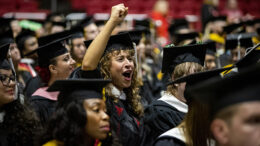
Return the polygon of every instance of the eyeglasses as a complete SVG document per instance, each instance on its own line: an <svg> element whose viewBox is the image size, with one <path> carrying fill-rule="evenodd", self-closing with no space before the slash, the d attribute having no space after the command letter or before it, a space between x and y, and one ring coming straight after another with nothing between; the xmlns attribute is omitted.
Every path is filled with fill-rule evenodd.
<svg viewBox="0 0 260 146"><path fill-rule="evenodd" d="M12 76L8 76L6 75L0 74L0 80L4 86L8 86L10 83L10 81L15 82L15 78L12 74Z"/></svg>

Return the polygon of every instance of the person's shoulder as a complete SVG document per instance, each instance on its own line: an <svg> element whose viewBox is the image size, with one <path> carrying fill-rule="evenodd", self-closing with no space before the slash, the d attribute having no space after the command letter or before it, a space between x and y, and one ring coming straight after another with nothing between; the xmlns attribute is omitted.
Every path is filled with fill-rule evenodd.
<svg viewBox="0 0 260 146"><path fill-rule="evenodd" d="M94 69L96 70L86 71L81 69L81 65L80 67L78 67L70 74L69 78L102 78L101 73L99 68Z"/></svg>
<svg viewBox="0 0 260 146"><path fill-rule="evenodd" d="M185 146L186 144L182 141L173 137L168 136L164 136L162 137L156 138L158 139L154 142L153 146Z"/></svg>

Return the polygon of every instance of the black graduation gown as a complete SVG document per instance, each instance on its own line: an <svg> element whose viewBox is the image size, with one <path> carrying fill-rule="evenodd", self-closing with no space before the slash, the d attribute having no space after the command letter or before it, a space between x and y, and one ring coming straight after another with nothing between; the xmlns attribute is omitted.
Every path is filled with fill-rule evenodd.
<svg viewBox="0 0 260 146"><path fill-rule="evenodd" d="M161 137L157 139L153 145L154 146L186 146L186 144L182 141L174 137L166 136L162 137Z"/></svg>
<svg viewBox="0 0 260 146"><path fill-rule="evenodd" d="M157 100L154 102L149 106L145 109L145 113L144 120L146 136L145 145L151 145L158 136L167 131L175 127L181 123L184 118L185 114L186 113L181 112L174 107L165 102L160 100Z"/></svg>
<svg viewBox="0 0 260 146"><path fill-rule="evenodd" d="M41 87L41 80L39 76L34 77L30 78L26 83L26 86L24 90L24 94L26 98L30 98L35 91Z"/></svg>
<svg viewBox="0 0 260 146"><path fill-rule="evenodd" d="M7 139L8 135L7 137L8 133L7 135L8 132L2 128L1 123L0 125L1 129L0 130L0 146L8 146L8 141Z"/></svg>
<svg viewBox="0 0 260 146"><path fill-rule="evenodd" d="M156 101L156 99L153 94L151 88L151 86L148 80L144 79L143 82L143 86L140 87L140 96L142 97L141 100L143 106L145 107L152 103L155 99Z"/></svg>
<svg viewBox="0 0 260 146"><path fill-rule="evenodd" d="M30 98L31 104L36 113L39 118L42 125L43 126L45 126L47 122L51 116L54 112L56 107L57 101L51 100L41 96L33 96Z"/></svg>
<svg viewBox="0 0 260 146"><path fill-rule="evenodd" d="M119 100L117 103L113 101L113 99L108 97L106 100L107 107L110 118L111 128L115 131L117 136L118 136L120 141L123 146L134 146L141 145L142 141L143 131L143 126L142 122L138 119L136 117L132 111L131 110L127 101Z"/></svg>
<svg viewBox="0 0 260 146"><path fill-rule="evenodd" d="M91 71L85 71L81 70L81 66L75 69L74 70L70 75L69 78L103 78L101 74L99 69L98 69Z"/></svg>

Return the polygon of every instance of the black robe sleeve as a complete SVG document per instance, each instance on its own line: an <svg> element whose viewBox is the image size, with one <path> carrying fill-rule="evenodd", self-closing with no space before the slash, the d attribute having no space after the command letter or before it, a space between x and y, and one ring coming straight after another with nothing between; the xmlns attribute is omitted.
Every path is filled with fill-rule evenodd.
<svg viewBox="0 0 260 146"><path fill-rule="evenodd" d="M177 139L173 137L167 136L163 137L161 137L157 139L153 145L154 146L185 146L186 144L184 142Z"/></svg>
<svg viewBox="0 0 260 146"><path fill-rule="evenodd" d="M70 74L69 78L102 78L101 73L99 68L96 69L92 71L83 71L81 68L81 66L77 68Z"/></svg>
<svg viewBox="0 0 260 146"><path fill-rule="evenodd" d="M109 116L110 116L110 122L112 131L115 131L116 136L119 138L120 143L124 146L139 146L143 145L141 144L143 139L143 126L142 121L135 116L134 115L128 107L127 109L127 105L123 103L124 102L120 100L117 102L115 102L112 100L113 99L108 97L106 100L107 107Z"/></svg>
<svg viewBox="0 0 260 146"><path fill-rule="evenodd" d="M24 90L24 94L27 99L31 97L34 92L41 87L41 82L42 84L40 77L38 76L30 78L26 83L26 86Z"/></svg>
<svg viewBox="0 0 260 146"><path fill-rule="evenodd" d="M158 100L156 101L145 109L145 113L144 120L146 135L146 145L151 145L158 136L167 131L175 127L181 123L184 118L185 115L186 114L179 111L175 108L163 101Z"/></svg>
<svg viewBox="0 0 260 146"><path fill-rule="evenodd" d="M36 113L38 117L39 118L42 125L45 126L47 122L54 112L55 110L56 105L56 101L50 100L41 96L32 96L31 99L31 103L32 107Z"/></svg>

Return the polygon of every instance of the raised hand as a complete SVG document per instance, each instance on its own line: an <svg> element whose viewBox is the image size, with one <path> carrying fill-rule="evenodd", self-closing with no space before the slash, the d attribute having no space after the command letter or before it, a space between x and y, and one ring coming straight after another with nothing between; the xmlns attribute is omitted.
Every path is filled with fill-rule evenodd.
<svg viewBox="0 0 260 146"><path fill-rule="evenodd" d="M112 21L117 24L121 23L124 19L128 13L128 7L125 7L124 4L119 4L114 6L113 6L111 10L111 15L109 21Z"/></svg>

